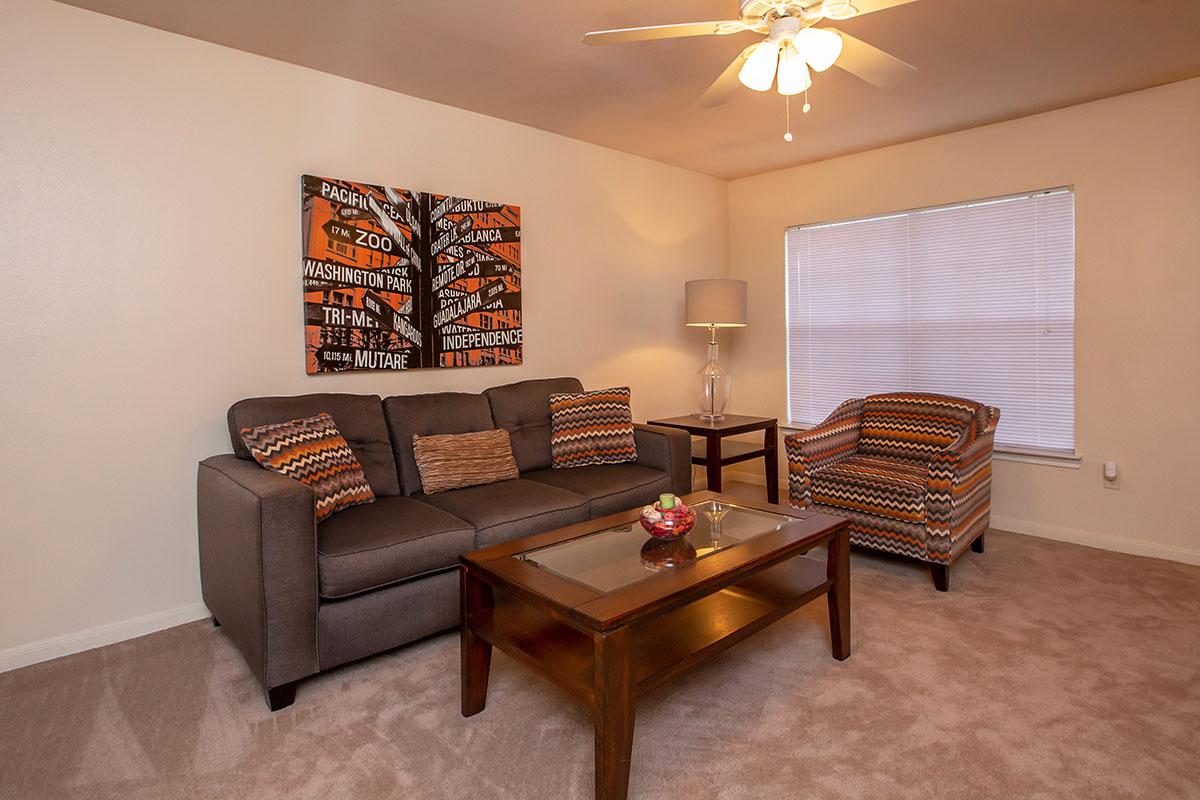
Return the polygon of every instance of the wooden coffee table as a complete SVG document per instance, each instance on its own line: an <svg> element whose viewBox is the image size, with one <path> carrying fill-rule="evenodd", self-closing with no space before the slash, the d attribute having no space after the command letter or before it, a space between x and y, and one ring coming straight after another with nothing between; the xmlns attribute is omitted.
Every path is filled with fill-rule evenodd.
<svg viewBox="0 0 1200 800"><path fill-rule="evenodd" d="M684 498L698 513L697 527L684 539L668 544L649 538L638 525L639 508L463 555L460 568L462 600L461 656L462 714L470 717L484 709L493 645L558 685L592 710L595 733L595 783L597 800L624 800L627 795L636 698L824 594L828 598L833 658L841 660L850 656L849 540L844 518L700 492ZM826 561L804 557L810 547L828 545Z"/></svg>

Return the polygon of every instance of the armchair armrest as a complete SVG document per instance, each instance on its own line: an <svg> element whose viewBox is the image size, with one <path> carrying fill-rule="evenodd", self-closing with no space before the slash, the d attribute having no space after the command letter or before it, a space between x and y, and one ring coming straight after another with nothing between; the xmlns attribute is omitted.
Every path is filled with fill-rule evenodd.
<svg viewBox="0 0 1200 800"><path fill-rule="evenodd" d="M990 515L991 462L994 445L994 435L1000 419L1000 409L984 406L980 411L975 424L958 441L933 455L927 477L926 516L927 552L931 559L948 561L967 544L960 544L966 534L986 529Z"/></svg>
<svg viewBox="0 0 1200 800"><path fill-rule="evenodd" d="M256 677L267 691L318 672L317 635L318 592L317 587L315 496L308 486L230 454L211 457L199 463L197 482L199 552L203 599L242 653Z"/></svg>
<svg viewBox="0 0 1200 800"><path fill-rule="evenodd" d="M861 416L864 403L864 399L851 399L842 403L819 425L809 430L789 435L785 439L785 448L788 460L789 502L795 507L806 508L811 500L811 477L813 472L831 465L855 452L859 441Z"/></svg>
<svg viewBox="0 0 1200 800"><path fill-rule="evenodd" d="M635 423L634 437L638 456L636 464L666 472L670 477L671 491L678 495L690 494L692 487L691 438L687 432L679 429Z"/></svg>

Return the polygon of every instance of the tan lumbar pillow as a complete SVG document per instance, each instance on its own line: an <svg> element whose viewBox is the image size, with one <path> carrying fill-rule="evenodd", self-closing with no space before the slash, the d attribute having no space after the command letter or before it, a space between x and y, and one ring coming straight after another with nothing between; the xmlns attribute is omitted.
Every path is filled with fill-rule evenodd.
<svg viewBox="0 0 1200 800"><path fill-rule="evenodd" d="M507 430L499 429L461 434L443 434L427 436L413 435L413 450L425 494L519 478L519 474Z"/></svg>

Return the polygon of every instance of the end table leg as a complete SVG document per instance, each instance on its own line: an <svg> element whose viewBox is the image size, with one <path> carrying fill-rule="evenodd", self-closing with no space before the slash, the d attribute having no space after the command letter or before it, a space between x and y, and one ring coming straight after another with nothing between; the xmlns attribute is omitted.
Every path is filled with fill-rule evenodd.
<svg viewBox="0 0 1200 800"><path fill-rule="evenodd" d="M621 628L606 634L594 634L595 751L595 800L627 800L634 727L636 694L632 670L627 629Z"/></svg>
<svg viewBox="0 0 1200 800"><path fill-rule="evenodd" d="M778 440L777 425L772 425L764 432L765 468L765 478L767 486L767 499L769 503L779 504L778 449Z"/></svg>
<svg viewBox="0 0 1200 800"><path fill-rule="evenodd" d="M490 624L494 599L491 587L471 574L468 566L460 566L460 592L461 614L460 642L461 662L461 713L465 718L481 712L486 704L492 645L471 631L471 623Z"/></svg>
<svg viewBox="0 0 1200 800"><path fill-rule="evenodd" d="M850 544L848 528L843 527L829 540L828 549L827 576L833 582L827 593L832 653L835 659L844 660L851 654L849 557Z"/></svg>
<svg viewBox="0 0 1200 800"><path fill-rule="evenodd" d="M707 490L715 492L722 492L721 440L719 435L710 433L706 437L706 450L705 461L707 484Z"/></svg>

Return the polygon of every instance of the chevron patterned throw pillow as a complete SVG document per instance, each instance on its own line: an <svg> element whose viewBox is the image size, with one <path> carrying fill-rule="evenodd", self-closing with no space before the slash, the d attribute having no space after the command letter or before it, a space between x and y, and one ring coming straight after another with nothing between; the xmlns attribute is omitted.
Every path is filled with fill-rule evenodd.
<svg viewBox="0 0 1200 800"><path fill-rule="evenodd" d="M630 402L630 390L627 386L573 394L559 393L550 395L552 464L554 468L566 468L590 465L631 462L637 459Z"/></svg>
<svg viewBox="0 0 1200 800"><path fill-rule="evenodd" d="M317 520L322 520L336 512L352 506L373 502L375 498L360 463L339 431L332 417L326 412L316 416L279 423L240 429L240 435L259 465L310 486L316 496L315 512Z"/></svg>

